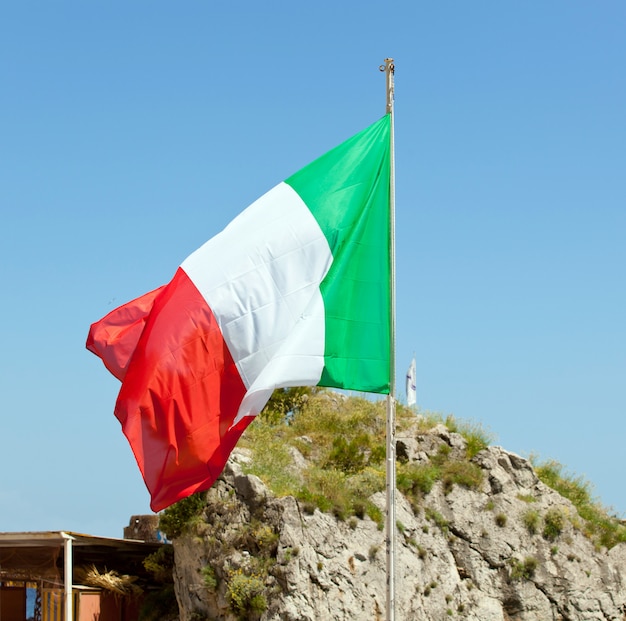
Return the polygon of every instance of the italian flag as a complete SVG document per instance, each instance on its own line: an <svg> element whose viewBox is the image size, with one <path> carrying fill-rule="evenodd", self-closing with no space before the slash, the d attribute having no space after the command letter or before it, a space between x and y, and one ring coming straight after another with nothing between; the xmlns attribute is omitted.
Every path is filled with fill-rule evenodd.
<svg viewBox="0 0 626 621"><path fill-rule="evenodd" d="M314 385L388 394L390 378L390 118L389 114L262 195L224 229L183 261L170 283L118 308L91 326L86 347L101 358L108 370L122 382L114 411L130 444L151 497L151 508L156 512L195 492L208 489L220 474L239 437L278 387Z"/></svg>

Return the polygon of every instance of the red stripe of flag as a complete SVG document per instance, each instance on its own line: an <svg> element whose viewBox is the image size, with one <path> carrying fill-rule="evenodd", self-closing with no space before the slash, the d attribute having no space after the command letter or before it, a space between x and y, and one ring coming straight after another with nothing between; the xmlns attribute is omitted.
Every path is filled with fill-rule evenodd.
<svg viewBox="0 0 626 621"><path fill-rule="evenodd" d="M151 509L158 511L195 492L208 489L221 473L232 450L253 417L244 417L235 427L231 427L246 390L223 338L215 317L202 296L183 270L179 268L169 284L118 309L92 326L87 346L103 359L107 368L122 369L122 385L115 408L115 413L130 444L151 496ZM116 351L130 351L130 360L113 359L107 352L112 343L106 341L105 334L114 334ZM125 315L128 319L128 326L120 325Z"/></svg>

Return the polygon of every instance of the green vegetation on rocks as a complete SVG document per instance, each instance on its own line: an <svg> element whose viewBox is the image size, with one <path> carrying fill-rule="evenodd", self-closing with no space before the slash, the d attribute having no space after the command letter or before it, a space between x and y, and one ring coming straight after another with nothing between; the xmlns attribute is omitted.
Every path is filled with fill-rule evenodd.
<svg viewBox="0 0 626 621"><path fill-rule="evenodd" d="M306 512L312 513L316 509L335 515L340 520L364 519L367 515L383 529L385 516L371 501L372 494L385 490L386 405L384 401L375 401L316 388L300 387L276 390L263 412L240 439L239 447L250 450L251 460L243 467L247 473L256 475L278 496L294 495ZM472 459L489 445L493 438L479 425L428 412L415 412L398 404L396 417L398 437L407 436L417 440L438 425L444 425L448 432L458 433L464 440L465 449L460 452L442 440L425 452L427 458L417 462L400 459L397 465L397 486L417 512L436 483L441 482L444 493L450 493L456 485L478 490L483 481L483 471ZM573 503L578 513L574 518L560 514L529 511L524 515L524 524L531 535L540 531L546 540L554 541L561 534L567 518L599 547L609 548L626 540L626 527L591 497L589 484L581 479L565 474L561 465L553 461L540 463L530 458L536 473L543 482ZM193 523L202 522L206 493L191 496L161 513L160 528L171 540L193 528Z"/></svg>
<svg viewBox="0 0 626 621"><path fill-rule="evenodd" d="M592 540L597 547L604 547L609 549L619 543L626 542L626 526L615 517L598 501L593 497L591 484L582 478L567 473L561 464L553 460L539 462L535 456L531 458L535 471L541 481L572 502L582 522L575 520L572 524L582 530L588 538ZM552 515L545 516L544 537L551 540L557 537L563 527L563 517Z"/></svg>

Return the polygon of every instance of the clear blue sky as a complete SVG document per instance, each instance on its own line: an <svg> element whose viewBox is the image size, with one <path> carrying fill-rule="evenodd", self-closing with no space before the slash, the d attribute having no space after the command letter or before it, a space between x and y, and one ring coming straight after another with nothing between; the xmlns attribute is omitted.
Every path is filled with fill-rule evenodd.
<svg viewBox="0 0 626 621"><path fill-rule="evenodd" d="M417 393L420 407L480 423L496 435L496 443L515 453L558 459L567 470L590 481L602 502L624 515L623 446L626 435L626 36L626 4L621 0L378 2L218 2L213 0L106 2L24 0L0 6L0 255L2 275L0 390L3 396L0 460L0 531L62 529L118 537L132 514L149 513L148 495L113 412L118 383L84 347L89 325L114 307L168 281L181 261L263 192L384 114L384 76L377 69L387 55L396 59L398 394L404 398L404 373L414 352L417 358Z"/></svg>

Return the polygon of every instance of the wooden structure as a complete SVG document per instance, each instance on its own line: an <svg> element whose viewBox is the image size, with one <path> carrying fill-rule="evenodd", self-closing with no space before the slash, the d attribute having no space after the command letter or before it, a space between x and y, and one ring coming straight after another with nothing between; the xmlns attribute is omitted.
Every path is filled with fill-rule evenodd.
<svg viewBox="0 0 626 621"><path fill-rule="evenodd" d="M106 538L61 531L0 533L0 621L114 621L137 621L142 600L142 594L154 587L152 578L143 565L143 560L165 544L154 541ZM110 589L86 584L85 576L88 569L98 572L114 572L120 576L132 576L138 587L126 592L114 592Z"/></svg>

